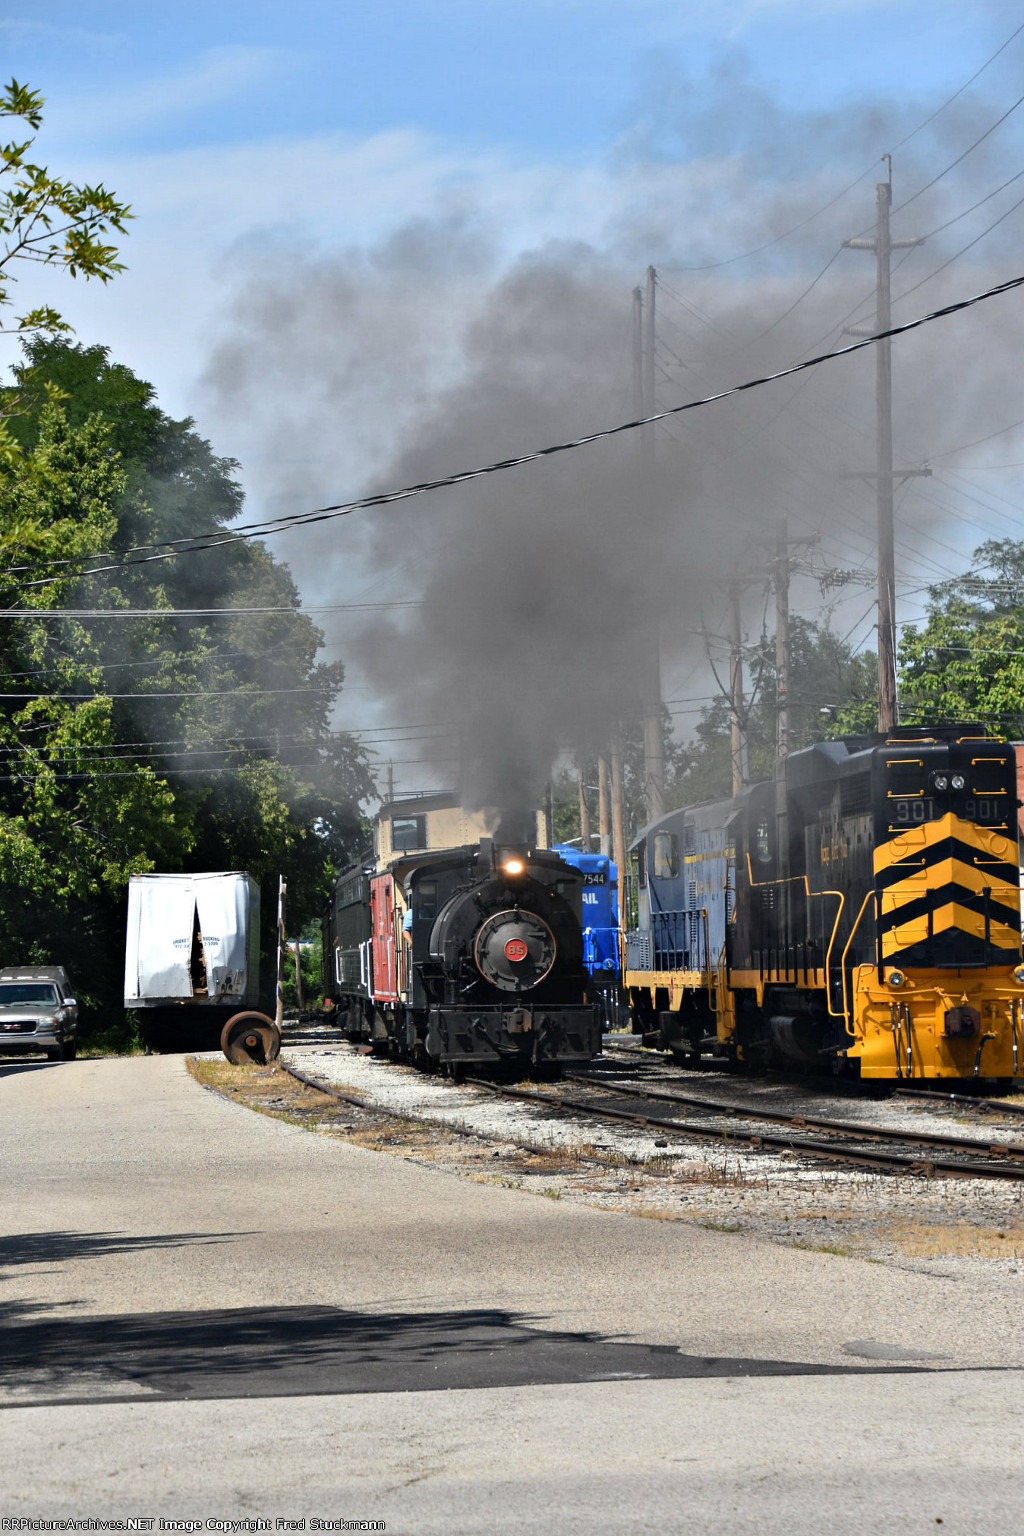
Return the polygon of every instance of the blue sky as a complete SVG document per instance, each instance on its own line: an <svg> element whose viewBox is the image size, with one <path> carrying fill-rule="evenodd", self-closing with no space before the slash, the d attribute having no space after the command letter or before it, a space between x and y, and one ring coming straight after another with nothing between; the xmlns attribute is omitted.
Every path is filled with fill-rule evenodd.
<svg viewBox="0 0 1024 1536"><path fill-rule="evenodd" d="M692 0L377 0L205 0L37 0L0 7L3 73L26 80L49 97L39 157L81 179L102 179L131 201L139 217L125 251L130 274L110 290L45 289L90 340L102 336L153 378L173 409L183 410L205 365L200 353L224 298L225 267L257 243L295 242L308 249L335 250L379 241L411 219L461 216L507 256L556 238L582 238L634 261L670 266L720 259L758 244L766 187L833 190L864 169L979 67L1020 22L1012 0L720 0L714 6ZM988 70L977 88L1007 102L1022 73L1019 42ZM699 220L667 172L710 163ZM761 267L786 265L798 281L815 255L782 243ZM744 154L756 188L730 178Z"/></svg>
<svg viewBox="0 0 1024 1536"><path fill-rule="evenodd" d="M882 153L894 149L895 233L930 235L894 277L897 319L1015 274L1021 257L1020 184L997 191L1024 164L1023 33L951 102L1023 20L1011 0L674 0L376 0L205 0L38 0L0 5L0 68L48 96L37 156L55 171L114 187L138 214L123 252L129 271L105 289L31 271L22 279L23 298L56 303L86 342L100 342L155 384L165 409L194 416L219 451L239 458L253 515L338 499L433 459L451 392L501 393L502 372L482 350L511 273L557 267L590 285L595 315L621 303L621 344L602 354L610 386L590 407L606 421L630 412L629 291L650 261L662 275L658 404L672 403L794 360L871 313L871 261L839 246L871 222ZM953 569L986 533L1012 529L1019 510L1021 438L1002 431L1018 418L1019 303L1005 305L969 330L923 337L897 356L899 452L949 470L902 493L898 555L903 614L919 613L924 585ZM809 532L824 517L823 560L870 570L871 511L841 477L874 451L870 363L860 373L745 406L698 477L705 500L771 485L771 504ZM387 582L364 531L353 527L299 548L283 545L310 600L359 585L389 594L410 589L408 571ZM517 416L497 406L470 442L452 439L446 451L482 459L519 446ZM868 607L864 589L844 596L832 616L842 629ZM660 452L690 465L695 441L665 433ZM742 489L732 480L737 442L754 461ZM815 584L807 582L807 612L823 612ZM871 641L868 613L853 638Z"/></svg>
<svg viewBox="0 0 1024 1536"><path fill-rule="evenodd" d="M30 76L57 101L83 107L77 126L88 142L117 141L112 120L90 121L90 107L102 98L135 101L134 147L163 149L243 141L279 132L302 134L338 130L366 136L388 128L415 128L474 149L505 147L531 154L584 157L602 152L641 117L648 73L669 64L700 73L729 50L746 53L769 88L805 103L836 104L869 93L914 95L961 84L965 63L981 59L1015 26L1012 3L959 4L917 0L721 0L712 6L685 0L405 0L293 0L218 0L139 4L137 0L39 0L2 8L0 39L13 71Z"/></svg>

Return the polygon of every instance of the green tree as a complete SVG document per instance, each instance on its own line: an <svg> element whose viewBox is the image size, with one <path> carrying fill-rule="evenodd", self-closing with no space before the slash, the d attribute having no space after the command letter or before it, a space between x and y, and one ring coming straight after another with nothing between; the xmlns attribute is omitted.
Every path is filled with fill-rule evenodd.
<svg viewBox="0 0 1024 1536"><path fill-rule="evenodd" d="M597 847L598 823L598 761L591 757L572 767L563 764L552 785L553 819L555 841L574 842L580 839L580 816L577 772L582 768L593 846ZM642 716L634 710L624 721L622 727L623 769L623 789L627 838L631 837L646 822L645 775ZM665 749L665 791L667 804L674 804L679 784L689 765L690 752L674 739L670 712L663 708L662 720Z"/></svg>
<svg viewBox="0 0 1024 1536"><path fill-rule="evenodd" d="M54 708L64 693L105 697L107 736L95 738L81 771L98 783L126 786L133 768L144 769L165 794L164 842L138 842L139 868L184 869L248 868L263 884L264 981L270 981L278 875L289 881L289 924L293 927L318 914L335 870L365 838L359 805L375 788L365 756L352 737L332 731L329 716L345 675L341 663L318 663L322 635L302 609L291 574L258 543L228 537L242 500L233 462L217 457L189 420L174 421L159 410L152 387L110 359L105 348L73 346L62 338L34 337L26 348L25 375L44 386L10 426L18 452L10 467L11 497L1 524L8 534L8 573L0 578L0 605L68 609L69 617L7 624L1 687L8 695L34 690ZM120 557L135 546L209 532L226 539L215 551L139 563ZM126 864L114 873L116 913L107 912L107 1002L117 992ZM147 609L147 617L112 621L70 616L73 609ZM63 452L65 477L46 488L38 468ZM29 754L35 744L15 722L11 753ZM231 611L229 617L192 617L171 610L197 607ZM83 564L103 568L82 575Z"/></svg>
<svg viewBox="0 0 1024 1536"><path fill-rule="evenodd" d="M990 540L975 549L970 569L963 575L930 588L928 616L923 626L907 626L900 644L900 714L904 723L979 721L1005 737L1020 738L1024 730L1024 541Z"/></svg>
<svg viewBox="0 0 1024 1536"><path fill-rule="evenodd" d="M80 185L52 174L30 158L45 101L41 94L12 79L0 92L0 119L17 120L33 131L28 136L0 144L0 309L13 304L12 288L18 279L18 268L24 263L56 267L73 277L95 278L104 283L123 269L116 246L108 242L112 233L125 234L130 207L101 185ZM67 332L70 328L53 307L43 304L6 320L0 327L0 333L27 336Z"/></svg>
<svg viewBox="0 0 1024 1536"><path fill-rule="evenodd" d="M876 657L870 652L855 653L828 628L796 616L790 621L788 702L790 750L852 731L872 729L877 713ZM676 783L673 802L680 806L731 795L731 712L727 699L720 697L704 711L695 731L689 767ZM765 635L747 658L748 685L746 711L750 779L754 782L772 777L776 754L778 695L774 636Z"/></svg>
<svg viewBox="0 0 1024 1536"><path fill-rule="evenodd" d="M192 836L187 817L177 814L172 793L149 764L120 757L116 773L96 769L119 754L114 702L102 693L96 648L84 622L61 621L66 646L54 667L51 621L32 617L35 610L66 606L79 582L59 566L51 579L19 596L27 617L0 621L0 953L25 963L61 960L83 977L83 1002L101 1001L105 978L96 974L96 955L104 953L109 971L109 939L128 876L161 863L175 865L186 855ZM14 549L44 562L79 557L104 547L111 537L122 477L102 422L71 429L60 407L48 404L41 413L39 435L32 449L0 463L0 527L6 535L8 557ZM10 588L1 600L11 607Z"/></svg>

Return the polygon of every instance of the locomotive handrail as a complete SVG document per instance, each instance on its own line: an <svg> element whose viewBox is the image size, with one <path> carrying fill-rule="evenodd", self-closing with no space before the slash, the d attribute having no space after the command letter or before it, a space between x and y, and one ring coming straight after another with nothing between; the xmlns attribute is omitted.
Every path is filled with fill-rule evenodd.
<svg viewBox="0 0 1024 1536"><path fill-rule="evenodd" d="M826 952L824 965L825 975L826 1004L829 1016L846 1018L845 1007L842 1015L832 1008L831 989L830 958L842 915L845 905L845 897L844 893L833 891L826 891L817 894L838 896L840 903L836 916L832 932Z"/></svg>
<svg viewBox="0 0 1024 1536"><path fill-rule="evenodd" d="M772 880L760 881L754 880L749 852L745 855L748 868L748 876L751 887L764 888L790 883L802 882L808 901L816 897L838 897L839 903L832 931L826 951L824 967L827 1010L830 1016L846 1018L845 1005L842 1013L834 1010L832 1006L829 962L845 904L845 895L842 891L828 889L816 891L811 889L806 873Z"/></svg>
<svg viewBox="0 0 1024 1536"><path fill-rule="evenodd" d="M877 896L875 890L869 890L865 895L841 957L841 970L843 1010L842 1015L846 1024L847 1033L853 1036L854 1032L850 1027L850 1016L847 1001L846 966L847 955L853 943L859 924L869 900L873 899L877 902Z"/></svg>

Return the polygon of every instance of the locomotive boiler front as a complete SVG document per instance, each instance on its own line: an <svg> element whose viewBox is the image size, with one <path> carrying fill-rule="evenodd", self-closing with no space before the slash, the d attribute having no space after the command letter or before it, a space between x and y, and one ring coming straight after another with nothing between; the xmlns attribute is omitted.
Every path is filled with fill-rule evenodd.
<svg viewBox="0 0 1024 1536"><path fill-rule="evenodd" d="M496 847L486 839L462 866L463 878L442 903L431 926L427 961L420 969L428 997L427 1053L442 1062L544 1064L587 1060L600 1051L600 1017L588 993L588 980L584 965L580 874L549 851Z"/></svg>
<svg viewBox="0 0 1024 1536"><path fill-rule="evenodd" d="M502 991L519 992L534 987L548 975L555 963L557 944L551 929L545 921L535 913L516 907L493 915L479 928L474 942L473 957L478 970L485 979Z"/></svg>
<svg viewBox="0 0 1024 1536"><path fill-rule="evenodd" d="M430 936L429 954L461 992L479 993L488 988L506 996L533 993L545 983L583 976L582 932L568 902L559 892L531 875L526 857L508 859L512 872L500 868L474 886L457 891L439 911Z"/></svg>

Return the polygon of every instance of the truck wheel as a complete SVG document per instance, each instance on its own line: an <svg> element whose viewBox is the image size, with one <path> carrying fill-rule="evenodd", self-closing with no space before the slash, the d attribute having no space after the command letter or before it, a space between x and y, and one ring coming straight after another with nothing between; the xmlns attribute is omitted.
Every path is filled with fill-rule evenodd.
<svg viewBox="0 0 1024 1536"><path fill-rule="evenodd" d="M75 1060L77 1053L77 1042L74 1038L63 1041L61 1052L61 1058L66 1061Z"/></svg>
<svg viewBox="0 0 1024 1536"><path fill-rule="evenodd" d="M220 1042L222 1051L228 1060L234 1064L266 1064L276 1059L280 1051L281 1037L276 1025L269 1017L257 1012L242 1012L229 1019L221 1034Z"/></svg>

